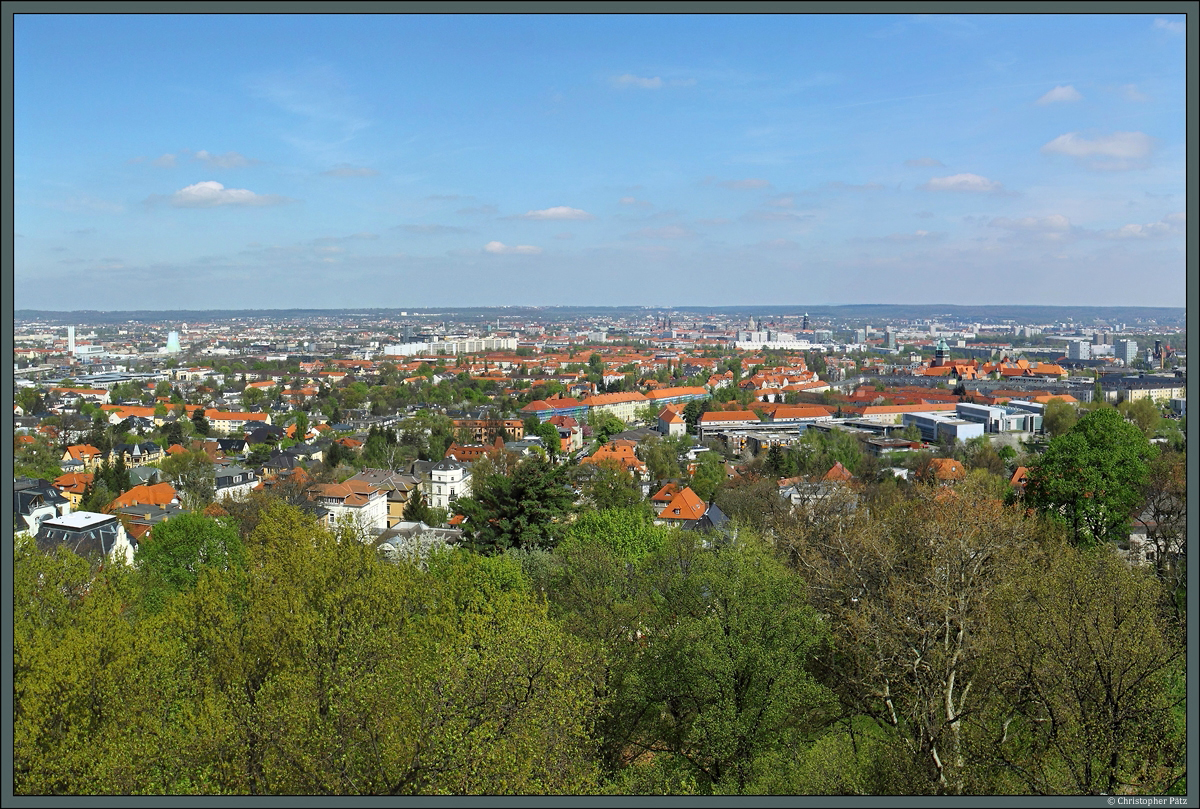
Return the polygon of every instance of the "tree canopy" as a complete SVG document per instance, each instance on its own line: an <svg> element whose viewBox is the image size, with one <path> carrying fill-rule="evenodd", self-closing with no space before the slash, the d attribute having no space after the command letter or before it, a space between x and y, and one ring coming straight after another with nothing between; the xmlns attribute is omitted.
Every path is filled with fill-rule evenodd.
<svg viewBox="0 0 1200 809"><path fill-rule="evenodd" d="M1128 537L1128 521L1139 504L1141 488L1149 475L1148 462L1158 453L1138 428L1127 422L1115 408L1101 408L1087 413L1066 433L1052 440L1047 452L1030 466L1025 498L1030 505L1066 523L1073 541L1079 546Z"/></svg>

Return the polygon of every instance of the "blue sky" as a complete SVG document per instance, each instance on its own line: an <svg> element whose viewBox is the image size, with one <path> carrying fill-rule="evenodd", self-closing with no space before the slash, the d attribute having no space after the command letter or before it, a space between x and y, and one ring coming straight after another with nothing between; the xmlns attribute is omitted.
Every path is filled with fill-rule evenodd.
<svg viewBox="0 0 1200 809"><path fill-rule="evenodd" d="M491 305L682 305L892 303L1183 305L1185 282L1185 35L1183 15L963 16L523 16L23 15L15 18L15 307L48 309L241 308Z"/></svg>

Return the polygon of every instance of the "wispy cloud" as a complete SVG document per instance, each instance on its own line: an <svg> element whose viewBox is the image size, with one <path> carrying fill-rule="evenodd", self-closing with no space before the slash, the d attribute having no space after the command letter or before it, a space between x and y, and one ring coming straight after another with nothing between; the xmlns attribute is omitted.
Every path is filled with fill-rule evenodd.
<svg viewBox="0 0 1200 809"><path fill-rule="evenodd" d="M910 167L941 167L945 165L942 162L936 159L929 157L922 157L920 158L904 160L904 165Z"/></svg>
<svg viewBox="0 0 1200 809"><path fill-rule="evenodd" d="M528 245L514 245L510 246L498 241L491 241L484 246L484 251L493 254L538 254L543 251L540 247Z"/></svg>
<svg viewBox="0 0 1200 809"><path fill-rule="evenodd" d="M194 159L211 167L224 169L237 168L253 165L259 161L248 158L236 152L231 151L221 155L215 155L203 150L194 153Z"/></svg>
<svg viewBox="0 0 1200 809"><path fill-rule="evenodd" d="M1156 18L1153 24L1153 28L1181 34L1186 32L1186 24L1184 20L1169 20L1162 18Z"/></svg>
<svg viewBox="0 0 1200 809"><path fill-rule="evenodd" d="M71 196L60 202L48 205L55 209L73 213L80 212L115 214L123 213L125 209L124 205L118 202L103 199L84 194Z"/></svg>
<svg viewBox="0 0 1200 809"><path fill-rule="evenodd" d="M1003 186L999 183L978 175L970 173L962 173L943 177L931 178L928 183L920 186L921 189L931 191L947 191L977 193L994 193L1003 191Z"/></svg>
<svg viewBox="0 0 1200 809"><path fill-rule="evenodd" d="M1034 103L1041 105L1046 105L1059 102L1073 102L1081 100L1084 97L1071 85L1064 86L1060 85L1047 92Z"/></svg>
<svg viewBox="0 0 1200 809"><path fill-rule="evenodd" d="M455 226L451 226L436 224L401 224L392 229L399 230L414 234L425 234L429 235L438 234L458 234L471 232L469 229Z"/></svg>
<svg viewBox="0 0 1200 809"><path fill-rule="evenodd" d="M886 236L868 239L865 241L872 242L882 243L905 244L939 241L945 238L946 234L942 232L923 230L919 230L909 233L893 233Z"/></svg>
<svg viewBox="0 0 1200 809"><path fill-rule="evenodd" d="M765 179L759 178L748 178L744 179L723 181L718 184L724 188L738 190L750 190L767 188L771 187L771 183Z"/></svg>
<svg viewBox="0 0 1200 809"><path fill-rule="evenodd" d="M323 172L322 176L345 178L356 177L371 177L379 175L379 171L374 168L353 166L348 164L341 164Z"/></svg>
<svg viewBox="0 0 1200 809"><path fill-rule="evenodd" d="M1119 86L1116 90L1124 100L1136 102L1142 102L1149 101L1150 97L1138 90L1135 84L1130 83Z"/></svg>
<svg viewBox="0 0 1200 809"><path fill-rule="evenodd" d="M666 240L674 240L688 238L694 236L694 232L684 227L676 225L670 225L656 228L644 228L629 234L626 238L637 239Z"/></svg>
<svg viewBox="0 0 1200 809"><path fill-rule="evenodd" d="M647 201L631 196L620 197L619 204L626 206L641 207L651 207L652 204Z"/></svg>
<svg viewBox="0 0 1200 809"><path fill-rule="evenodd" d="M497 206L489 204L478 206L458 209L455 213L462 215L495 215L498 211Z"/></svg>
<svg viewBox="0 0 1200 809"><path fill-rule="evenodd" d="M372 123L361 111L361 105L350 92L346 82L336 70L329 66L316 66L296 71L277 71L255 77L250 83L251 91L280 109L301 119L300 126L290 128L283 137L299 150L327 157Z"/></svg>
<svg viewBox="0 0 1200 809"><path fill-rule="evenodd" d="M865 191L871 191L882 190L884 186L877 183L855 184L846 183L842 181L834 181L823 184L822 188L826 190Z"/></svg>
<svg viewBox="0 0 1200 809"><path fill-rule="evenodd" d="M1156 140L1143 132L1115 132L1110 135L1102 135L1089 139L1072 132L1060 136L1042 146L1041 151L1046 154L1059 154L1075 158L1090 168L1102 170L1119 170L1145 167L1147 159L1155 148Z"/></svg>
<svg viewBox="0 0 1200 809"><path fill-rule="evenodd" d="M1184 234L1186 223L1186 212L1178 212L1169 215L1157 222L1142 224L1128 224L1113 230L1097 232L1101 238L1123 240L1138 240Z"/></svg>
<svg viewBox="0 0 1200 809"><path fill-rule="evenodd" d="M350 235L338 237L321 237L313 240L313 244L333 244L343 242L361 240L379 240L378 234L367 232L359 232Z"/></svg>
<svg viewBox="0 0 1200 809"><path fill-rule="evenodd" d="M204 208L226 206L269 206L291 202L288 198L279 195L267 194L259 194L246 189L231 189L216 181L204 181L183 188L166 198L171 206L185 208ZM163 199L156 194L146 201L153 202Z"/></svg>
<svg viewBox="0 0 1200 809"><path fill-rule="evenodd" d="M657 89L663 87L663 80L659 77L641 77L631 74L623 74L613 78L612 83L618 87L632 87L644 89Z"/></svg>
<svg viewBox="0 0 1200 809"><path fill-rule="evenodd" d="M531 210L514 218L532 220L589 220L595 217L583 210L566 206L555 206L550 208L539 210Z"/></svg>
<svg viewBox="0 0 1200 809"><path fill-rule="evenodd" d="M175 167L177 162L176 155L170 153L166 153L150 161L153 166L164 168L170 168Z"/></svg>
<svg viewBox="0 0 1200 809"><path fill-rule="evenodd" d="M624 88L659 89L665 86L680 87L692 86L696 84L696 79L690 78L663 80L660 76L648 77L642 77L627 73L612 78L612 83L615 87Z"/></svg>

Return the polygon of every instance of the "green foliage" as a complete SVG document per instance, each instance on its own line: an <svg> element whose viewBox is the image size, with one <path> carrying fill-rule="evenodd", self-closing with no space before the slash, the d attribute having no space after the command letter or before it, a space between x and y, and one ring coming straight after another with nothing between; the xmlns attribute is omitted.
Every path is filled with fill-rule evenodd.
<svg viewBox="0 0 1200 809"><path fill-rule="evenodd" d="M156 611L175 594L192 589L205 570L224 570L245 568L246 560L243 544L235 526L195 514L181 514L155 527L152 532L150 540L139 546L135 564L147 590L142 599L147 609Z"/></svg>
<svg viewBox="0 0 1200 809"><path fill-rule="evenodd" d="M1184 774L1186 731L1174 719L1185 695L1173 688L1184 668L1182 644L1169 632L1157 610L1157 583L1143 571L1135 570L1106 548L1091 552L1065 547L1024 557L998 592L990 628L987 664L995 679L995 699L977 719L987 761L994 763L998 781L986 786L997 791L1025 791L1043 794L1161 794Z"/></svg>
<svg viewBox="0 0 1200 809"><path fill-rule="evenodd" d="M1158 453L1137 427L1125 421L1115 409L1105 408L1087 413L1069 432L1053 440L1045 454L1030 467L1025 499L1032 506L1065 523L1075 544L1084 545L1126 538L1129 519L1139 504L1140 490L1149 473L1148 461Z"/></svg>
<svg viewBox="0 0 1200 809"><path fill-rule="evenodd" d="M214 464L202 450L196 449L170 456L163 460L160 466L164 477L171 483L180 497L181 502L187 510L199 511L212 503L215 493Z"/></svg>
<svg viewBox="0 0 1200 809"><path fill-rule="evenodd" d="M1062 399L1054 398L1046 403L1043 412L1043 428L1048 435L1055 437L1065 434L1073 428L1078 418L1076 408Z"/></svg>
<svg viewBox="0 0 1200 809"><path fill-rule="evenodd" d="M429 521L432 519L432 510L426 501L421 491L416 489L410 496L408 501L405 505L402 516L405 521L416 522L423 522L429 525L436 524Z"/></svg>
<svg viewBox="0 0 1200 809"><path fill-rule="evenodd" d="M611 436L625 431L628 427L622 420L611 413L606 411L598 412L593 411L588 418L588 424L592 427L595 436L600 443L606 443Z"/></svg>
<svg viewBox="0 0 1200 809"><path fill-rule="evenodd" d="M198 408L193 411L191 420L195 433L201 436L208 436L209 432L209 423L205 416L203 408Z"/></svg>
<svg viewBox="0 0 1200 809"><path fill-rule="evenodd" d="M566 528L561 545L563 550L587 543L598 543L622 561L636 562L648 554L660 548L671 532L670 528L654 525L652 513L644 507L624 507L582 511Z"/></svg>
<svg viewBox="0 0 1200 809"><path fill-rule="evenodd" d="M726 481L725 461L718 451L700 453L697 466L691 478L690 487L697 496L706 501L713 497L719 486Z"/></svg>
<svg viewBox="0 0 1200 809"><path fill-rule="evenodd" d="M767 753L789 748L826 725L835 706L832 695L808 673L812 656L824 633L819 618L807 602L802 582L779 565L769 550L751 536L741 536L733 546L705 549L698 534L679 533L637 565L631 594L641 593L636 636L610 640L611 667L620 684L601 720L608 762L618 762L626 751L650 751L672 758L689 771L702 791L742 792L763 772Z"/></svg>
<svg viewBox="0 0 1200 809"><path fill-rule="evenodd" d="M60 463L63 454L40 434L34 434L32 443L19 444L14 455L14 475L24 476L52 481L62 474Z"/></svg>
<svg viewBox="0 0 1200 809"><path fill-rule="evenodd" d="M615 460L609 460L598 463L582 464L574 468L574 476L580 487L584 501L593 508L601 510L635 508L645 503L639 483L633 477L631 473Z"/></svg>
<svg viewBox="0 0 1200 809"><path fill-rule="evenodd" d="M454 511L467 517L463 524L465 542L472 549L485 554L501 553L509 547L551 547L557 542L560 529L558 523L572 503L572 492L566 484L565 470L537 457L529 457L520 462L508 475L478 469L472 480L472 497L458 499Z"/></svg>

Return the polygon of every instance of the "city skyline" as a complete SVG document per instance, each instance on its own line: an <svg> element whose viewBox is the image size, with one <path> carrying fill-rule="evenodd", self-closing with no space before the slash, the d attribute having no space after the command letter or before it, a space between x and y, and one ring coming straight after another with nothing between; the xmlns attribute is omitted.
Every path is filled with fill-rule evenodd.
<svg viewBox="0 0 1200 809"><path fill-rule="evenodd" d="M767 16L15 15L15 308L44 310L541 305L722 305L909 303L1179 306L1185 290L1184 16L1180 15L771 15Z"/></svg>

